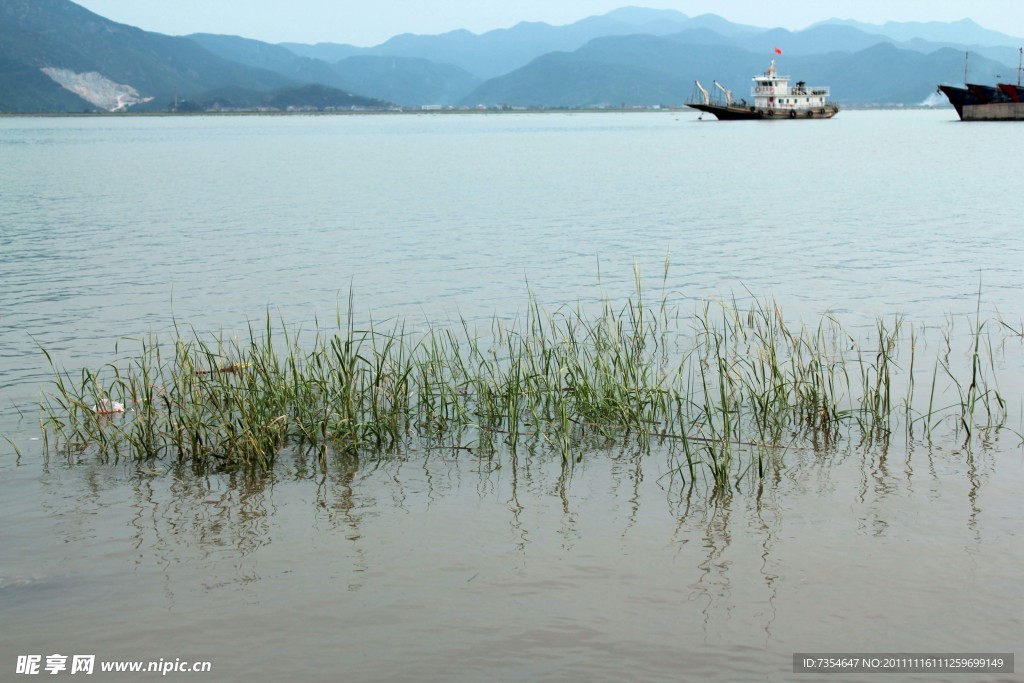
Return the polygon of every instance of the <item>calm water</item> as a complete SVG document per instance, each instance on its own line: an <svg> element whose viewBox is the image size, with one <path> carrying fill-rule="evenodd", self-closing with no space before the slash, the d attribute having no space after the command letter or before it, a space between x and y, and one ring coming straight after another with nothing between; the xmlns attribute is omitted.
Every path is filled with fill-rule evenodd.
<svg viewBox="0 0 1024 683"><path fill-rule="evenodd" d="M0 679L13 675L18 654L93 653L101 660L210 660L215 670L203 680L689 680L790 680L793 652L1014 652L1024 640L1020 507L1024 462L1019 437L1005 431L968 452L956 441L894 445L884 453L847 443L829 452L790 451L770 481L717 502L674 477L665 452L596 451L570 472L542 446L484 464L464 454L412 451L388 462L336 462L324 476L287 461L267 478L203 477L156 467L44 459L33 402L49 377L42 346L72 372L106 363L149 331L170 339L175 320L202 330L236 332L269 313L291 325L331 324L352 289L362 319L405 318L415 324L511 316L524 307L529 289L547 306L630 294L634 263L658 293L667 256L670 299L685 306L716 298L773 297L790 317L812 322L831 310L854 331L895 313L927 329L966 330L975 311L1023 328L1024 256L1017 199L1024 161L1011 154L1024 129L1010 124L964 125L946 111L844 112L834 120L796 125L698 121L695 113L316 117L0 119L0 435L0 499L6 523L0 538ZM996 352L1001 385L1018 425L1024 392L1024 347L1010 334ZM910 676L911 680L1022 680L1017 676ZM866 676L831 675L820 680L866 680Z"/></svg>

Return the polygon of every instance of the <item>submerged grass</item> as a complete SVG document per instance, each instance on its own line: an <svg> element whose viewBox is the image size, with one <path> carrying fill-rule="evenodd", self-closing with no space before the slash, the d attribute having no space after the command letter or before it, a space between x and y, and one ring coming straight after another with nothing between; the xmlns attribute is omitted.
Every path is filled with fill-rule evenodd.
<svg viewBox="0 0 1024 683"><path fill-rule="evenodd" d="M178 328L171 346L146 338L136 355L74 378L47 354L55 379L40 403L46 445L72 455L92 451L102 458L172 459L200 470L269 469L284 452L310 454L325 461L329 454L393 453L419 439L429 447L470 448L485 457L499 438L514 450L523 436L548 444L568 464L581 458L580 446L595 437L649 446L654 439L672 444L680 474L693 480L703 476L716 490L727 491L745 477L761 478L778 465L785 448L830 446L843 439L883 443L899 430L911 438L918 426L927 434L951 418L968 443L976 431L1004 426L1008 410L995 381L993 345L986 324L976 320L964 368L950 361L951 341L947 335L947 354L935 360L925 410L913 379L920 367L919 335L900 319L878 320L874 334L861 343L829 315L812 328L790 325L772 302L703 304L693 315L683 316L664 293L653 306L646 302L638 276L635 294L619 308L606 299L595 313L579 305L548 312L531 295L525 314L510 321L495 319L484 334L465 321L413 335L401 324L356 326L351 295L333 330L291 331L269 318L243 338L212 338ZM123 415L105 408L124 405Z"/></svg>

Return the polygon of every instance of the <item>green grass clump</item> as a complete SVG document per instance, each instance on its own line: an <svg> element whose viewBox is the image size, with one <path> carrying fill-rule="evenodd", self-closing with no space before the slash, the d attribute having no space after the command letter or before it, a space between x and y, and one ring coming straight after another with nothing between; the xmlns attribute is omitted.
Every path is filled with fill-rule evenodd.
<svg viewBox="0 0 1024 683"><path fill-rule="evenodd" d="M49 446L71 454L94 452L102 458L173 459L202 470L269 469L285 451L317 456L395 452L420 439L426 445L484 450L499 437L514 450L524 435L545 443L569 463L581 458L580 446L595 436L649 447L654 439L672 443L683 455L678 469L692 478L705 477L716 489L727 490L744 476L764 477L784 448L829 446L848 438L870 443L887 440L897 431L927 433L951 416L969 440L976 429L1002 426L1007 405L995 386L992 343L984 324L975 324L968 368L959 368L946 357L935 359L926 410L920 409L913 376L921 367L915 331L906 339L903 320L881 321L863 344L828 315L814 327L791 326L774 303L706 303L686 317L663 296L652 306L645 302L638 277L635 295L618 308L606 299L595 312L579 305L548 312L531 296L525 314L510 321L497 319L482 333L466 321L413 335L401 324L356 326L351 303L334 330L291 331L268 320L244 339L204 338L198 332L178 333L170 346L145 339L138 354L95 371L83 370L77 382L50 359L56 379L42 401L43 429ZM101 408L120 403L127 411L112 415Z"/></svg>

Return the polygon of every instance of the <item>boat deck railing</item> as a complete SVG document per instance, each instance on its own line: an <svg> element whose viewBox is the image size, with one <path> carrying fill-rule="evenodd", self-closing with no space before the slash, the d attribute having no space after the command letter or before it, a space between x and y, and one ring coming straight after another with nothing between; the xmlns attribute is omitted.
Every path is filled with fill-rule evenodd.
<svg viewBox="0 0 1024 683"><path fill-rule="evenodd" d="M801 96L817 96L830 97L830 87L794 87L781 92L781 88L773 88L762 86L755 86L751 88L750 95L754 97L774 96L778 97Z"/></svg>

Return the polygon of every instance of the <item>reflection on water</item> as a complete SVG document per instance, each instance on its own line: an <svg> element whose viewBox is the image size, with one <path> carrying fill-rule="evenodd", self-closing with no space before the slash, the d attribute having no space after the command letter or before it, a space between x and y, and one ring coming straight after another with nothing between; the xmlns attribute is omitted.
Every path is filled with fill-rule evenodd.
<svg viewBox="0 0 1024 683"><path fill-rule="evenodd" d="M237 675L265 673L281 666L268 651L240 645L273 631L277 647L302 658L302 678L328 681L324 667L342 665L354 680L434 678L571 680L586 676L676 680L680 666L707 680L786 679L793 651L1011 651L1022 634L1018 569L1024 556L1015 519L1005 513L1024 480L1020 451L984 448L969 452L891 443L887 449L844 448L787 452L755 488L717 497L675 472L667 450L592 452L574 465L545 450L498 450L484 459L454 449L446 454L411 451L401 457L332 460L324 471L284 462L273 474L200 476L183 471L51 462L41 475L19 468L17 477L38 477L40 497L31 517L47 528L47 544L17 531L24 519L13 519L0 594L6 612L35 624L3 646L3 657L32 649L91 648L112 657L130 647L160 658L152 637L173 639L176 656L209 657ZM217 630L231 624L224 648L181 632ZM950 614L984 614L968 633L948 629Z"/></svg>

